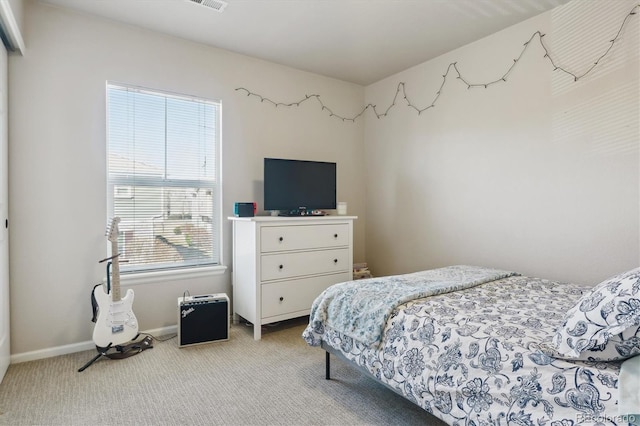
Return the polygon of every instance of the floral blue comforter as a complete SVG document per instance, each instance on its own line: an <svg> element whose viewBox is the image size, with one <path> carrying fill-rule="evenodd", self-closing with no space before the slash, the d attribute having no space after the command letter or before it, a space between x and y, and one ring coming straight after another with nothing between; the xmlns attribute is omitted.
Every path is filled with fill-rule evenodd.
<svg viewBox="0 0 640 426"><path fill-rule="evenodd" d="M549 342L565 313L581 296L583 288L575 285L519 276L511 276L463 290L413 300L397 307L386 322L380 345L368 345L337 331L322 321L311 321L302 336L309 345L318 346L323 341L422 408L452 425L502 425L571 426L580 424L627 425L617 415L619 362L573 362L552 358L540 349L542 342Z"/></svg>
<svg viewBox="0 0 640 426"><path fill-rule="evenodd" d="M510 276L517 273L483 267L463 265L456 265L408 274L345 282L327 288L314 302L310 314L310 323L321 322L344 335L348 336L368 345L379 343L387 320L395 308L400 305L414 299L470 288L483 283Z"/></svg>

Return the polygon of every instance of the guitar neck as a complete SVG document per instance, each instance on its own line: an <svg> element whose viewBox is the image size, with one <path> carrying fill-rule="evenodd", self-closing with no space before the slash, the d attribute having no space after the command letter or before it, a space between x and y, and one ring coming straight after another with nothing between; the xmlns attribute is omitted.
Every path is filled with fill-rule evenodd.
<svg viewBox="0 0 640 426"><path fill-rule="evenodd" d="M119 259L118 244L116 239L112 243L112 261L111 276L112 274L111 283L111 294L113 302L117 302L121 300L120 279L119 263Z"/></svg>

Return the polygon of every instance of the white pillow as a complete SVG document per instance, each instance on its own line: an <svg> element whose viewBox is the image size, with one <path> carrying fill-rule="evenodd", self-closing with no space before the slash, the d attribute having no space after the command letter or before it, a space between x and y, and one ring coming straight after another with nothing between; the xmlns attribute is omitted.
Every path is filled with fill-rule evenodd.
<svg viewBox="0 0 640 426"><path fill-rule="evenodd" d="M629 358L640 353L640 267L604 281L583 295L576 305L569 310L565 316L563 324L557 331L553 339L553 348L558 357L574 359L605 361L620 360Z"/></svg>

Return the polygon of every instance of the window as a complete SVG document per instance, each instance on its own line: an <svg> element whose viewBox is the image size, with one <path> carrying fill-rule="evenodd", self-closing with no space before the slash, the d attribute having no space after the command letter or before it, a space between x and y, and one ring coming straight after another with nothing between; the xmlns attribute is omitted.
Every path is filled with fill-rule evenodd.
<svg viewBox="0 0 640 426"><path fill-rule="evenodd" d="M132 187L128 186L122 186L114 185L114 194L113 194L115 198L132 198Z"/></svg>
<svg viewBox="0 0 640 426"><path fill-rule="evenodd" d="M221 106L218 102L121 85L107 84L108 217L120 217L118 247L120 254L120 271L124 273L220 265L220 228L219 196L220 192L219 166L220 124Z"/></svg>

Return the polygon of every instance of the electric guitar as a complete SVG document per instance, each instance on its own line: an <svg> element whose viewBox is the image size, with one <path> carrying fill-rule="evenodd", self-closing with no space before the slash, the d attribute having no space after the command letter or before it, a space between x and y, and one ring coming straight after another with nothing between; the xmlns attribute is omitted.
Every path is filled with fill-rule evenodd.
<svg viewBox="0 0 640 426"><path fill-rule="evenodd" d="M124 298L121 297L118 253L118 225L120 218L115 216L107 230L107 237L112 247L112 275L110 292L106 292L103 286L97 286L94 290L94 294L98 308L98 315L93 333L93 340L96 346L104 348L123 344L132 340L138 335L138 322L132 310L134 295L133 289L128 289Z"/></svg>

